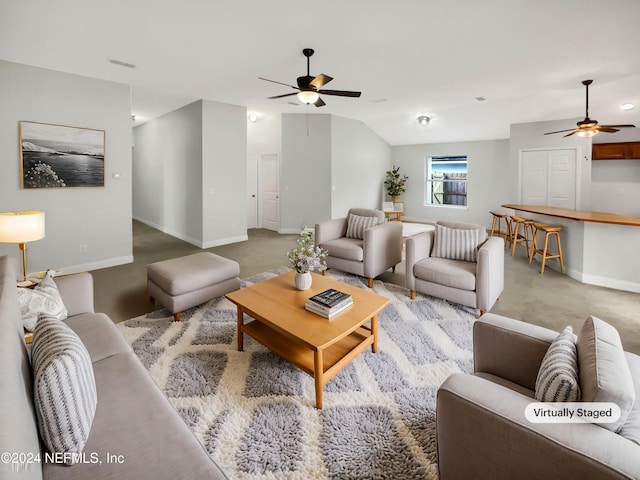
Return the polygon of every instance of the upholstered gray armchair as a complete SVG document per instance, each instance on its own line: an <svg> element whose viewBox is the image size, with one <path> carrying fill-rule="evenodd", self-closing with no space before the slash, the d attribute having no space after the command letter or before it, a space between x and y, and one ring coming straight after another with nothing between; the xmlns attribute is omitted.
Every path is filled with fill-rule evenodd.
<svg viewBox="0 0 640 480"><path fill-rule="evenodd" d="M483 313L491 309L503 290L504 284L504 240L498 237L487 237L486 228L480 225L463 223L437 222L435 231L421 233L406 239L406 286L411 292L411 299L415 298L416 291L478 309Z"/></svg>
<svg viewBox="0 0 640 480"><path fill-rule="evenodd" d="M385 222L385 217L382 211L377 210L353 208L349 210L347 217L325 221L315 225L315 244L328 251L328 255L326 260L328 268L333 268L368 278L368 287L373 287L373 279L391 267L395 272L395 266L402 261L402 222Z"/></svg>

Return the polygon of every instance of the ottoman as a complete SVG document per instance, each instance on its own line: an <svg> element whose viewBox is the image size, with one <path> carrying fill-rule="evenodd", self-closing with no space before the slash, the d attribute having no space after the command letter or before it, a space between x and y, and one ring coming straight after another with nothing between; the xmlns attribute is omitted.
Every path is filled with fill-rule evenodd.
<svg viewBox="0 0 640 480"><path fill-rule="evenodd" d="M195 254L154 263L147 265L148 293L152 301L156 300L163 306L173 313L175 321L180 321L180 312L240 288L239 275L240 271L239 264L232 260L207 252Z"/></svg>

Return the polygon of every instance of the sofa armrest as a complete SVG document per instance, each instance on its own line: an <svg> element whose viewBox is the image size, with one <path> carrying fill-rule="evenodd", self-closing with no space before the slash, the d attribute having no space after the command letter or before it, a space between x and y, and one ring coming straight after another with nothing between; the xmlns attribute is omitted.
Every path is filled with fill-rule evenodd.
<svg viewBox="0 0 640 480"><path fill-rule="evenodd" d="M327 241L336 239L345 236L347 225L347 218L342 218L334 219L321 222L315 225L315 245L318 246Z"/></svg>
<svg viewBox="0 0 640 480"><path fill-rule="evenodd" d="M504 289L504 242L502 238L496 237L490 237L484 243L478 251L477 256L476 286L477 300L477 308L485 312L490 310Z"/></svg>
<svg viewBox="0 0 640 480"><path fill-rule="evenodd" d="M438 460L440 480L465 479L503 479L536 480L544 478L617 479L637 478L640 467L640 446L598 425L588 423L556 424L530 423L525 416L525 409L532 399L513 390L472 375L454 374L447 379L438 390L436 415Z"/></svg>
<svg viewBox="0 0 640 480"><path fill-rule="evenodd" d="M518 384L530 390L535 390L536 378L543 358L550 344L557 337L558 332L509 318L493 314L485 314L474 323L473 330L473 341L474 371L492 374Z"/></svg>
<svg viewBox="0 0 640 480"><path fill-rule="evenodd" d="M79 273L81 274L66 275L53 278L57 286L63 301L67 309L69 317L84 313L94 313L94 295L93 278L90 273Z"/></svg>
<svg viewBox="0 0 640 480"><path fill-rule="evenodd" d="M415 279L413 267L419 261L429 257L433 238L431 232L424 232L408 237L405 242L405 286L410 290L415 290Z"/></svg>
<svg viewBox="0 0 640 480"><path fill-rule="evenodd" d="M396 265L402 261L402 226L401 222L386 222L375 226L365 230L363 237L363 250L364 276L372 278L383 272L388 268Z"/></svg>

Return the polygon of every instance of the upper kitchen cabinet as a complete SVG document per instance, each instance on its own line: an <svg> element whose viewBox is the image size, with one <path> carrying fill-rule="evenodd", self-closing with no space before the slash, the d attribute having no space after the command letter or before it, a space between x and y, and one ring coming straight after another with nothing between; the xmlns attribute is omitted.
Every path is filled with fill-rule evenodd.
<svg viewBox="0 0 640 480"><path fill-rule="evenodd" d="M592 160L615 160L636 159L640 159L640 142L620 142L616 143L608 143L592 144Z"/></svg>

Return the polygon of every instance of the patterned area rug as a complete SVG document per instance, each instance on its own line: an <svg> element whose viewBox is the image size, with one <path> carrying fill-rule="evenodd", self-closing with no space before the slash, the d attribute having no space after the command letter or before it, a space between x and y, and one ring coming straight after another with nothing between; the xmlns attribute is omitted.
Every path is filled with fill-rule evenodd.
<svg viewBox="0 0 640 480"><path fill-rule="evenodd" d="M118 327L149 370L152 376L214 459L232 479L300 479L323 478L350 479L437 479L435 439L435 397L438 386L452 373L472 370L472 342L471 327L477 312L421 294L412 302L406 288L374 280L373 292L390 298L390 303L379 315L379 352L365 351L324 387L323 410L316 410L313 379L245 335L243 352L236 351L236 307L224 297L182 313L182 322L174 322L168 310L161 310L120 323ZM366 289L365 279L329 270L329 277ZM288 271L284 267L243 280L243 285L249 285Z"/></svg>

